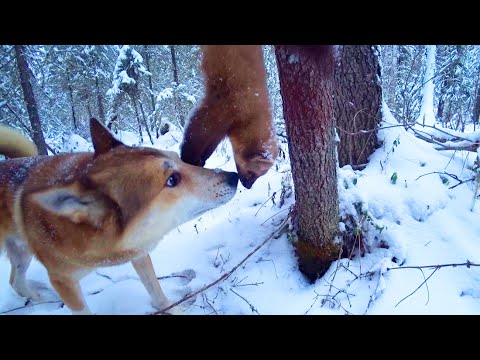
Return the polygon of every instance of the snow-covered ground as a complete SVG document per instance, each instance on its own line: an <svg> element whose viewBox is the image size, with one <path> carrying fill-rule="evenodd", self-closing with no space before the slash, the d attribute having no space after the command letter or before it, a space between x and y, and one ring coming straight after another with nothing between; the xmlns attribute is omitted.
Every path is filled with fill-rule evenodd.
<svg viewBox="0 0 480 360"><path fill-rule="evenodd" d="M366 233L364 244L370 251L364 255L336 261L325 276L312 285L306 282L298 270L292 245L284 232L278 239L271 239L228 278L196 297L185 313L192 314L480 314L480 268L463 266L439 268L418 291L408 297L432 273L432 269L412 269L386 270L403 266L436 265L452 263L480 262L480 203L471 211L475 182L468 182L449 190L457 181L445 175L433 174L418 177L431 172L446 172L467 180L474 175L470 168L475 158L472 153L433 150L433 145L416 138L401 127L381 130L379 136L384 145L374 153L367 168L362 171L353 171L348 166L339 170L340 215L353 214ZM181 275L162 279L161 284L167 296L173 301L214 281L234 267L281 224L293 202L293 195L287 198L283 207L279 207L282 178L288 175L289 164L287 160L279 159L276 166L256 182L251 191L239 186L236 196L229 203L179 227L166 236L151 254L157 276ZM81 285L91 310L98 314L145 314L156 311L130 263L119 266L99 269L84 278ZM0 260L0 312L11 314L71 314L60 302L25 306L26 299L19 297L8 285L9 263L3 254ZM206 167L235 171L235 166L230 145L226 140L207 162ZM174 130L161 137L154 147L178 151L182 133ZM46 272L42 265L34 260L27 274L29 278L49 284ZM89 144L75 136L66 148L78 151L88 148ZM138 144L137 136L123 132L119 137L127 144ZM394 124L395 120L386 110L384 125Z"/></svg>

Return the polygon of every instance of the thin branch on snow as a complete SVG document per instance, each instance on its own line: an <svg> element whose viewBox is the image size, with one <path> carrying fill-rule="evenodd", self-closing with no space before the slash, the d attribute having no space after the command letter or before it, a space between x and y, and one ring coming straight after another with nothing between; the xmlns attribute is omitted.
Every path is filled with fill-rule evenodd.
<svg viewBox="0 0 480 360"><path fill-rule="evenodd" d="M260 314L254 306L245 298L236 292L231 288L230 287L230 291L237 295L239 297L246 302L249 306L252 312L256 312L259 316Z"/></svg>
<svg viewBox="0 0 480 360"><path fill-rule="evenodd" d="M395 306L396 307L402 302L417 292L423 285L427 283L427 282L439 268L435 268L435 269L420 285L411 293L398 302Z"/></svg>
<svg viewBox="0 0 480 360"><path fill-rule="evenodd" d="M419 176L414 180L417 180L422 177L425 176L433 174L437 174L446 175L452 178L458 182L456 185L449 187L449 189L452 189L462 184L472 181L473 181L477 178L475 176L469 179L465 180L463 180L459 179L457 175L448 173L446 172L431 172Z"/></svg>
<svg viewBox="0 0 480 360"><path fill-rule="evenodd" d="M393 270L406 269L421 269L425 268L434 269L439 269L445 267L449 267L466 266L467 268L474 267L480 267L480 264L474 263L468 260L464 263L459 263L441 264L435 265L415 266L404 266L393 268L387 268L387 271Z"/></svg>
<svg viewBox="0 0 480 360"><path fill-rule="evenodd" d="M275 214L266 219L261 225L264 225L267 221L276 216L280 213L287 210L290 210L290 208L285 208L287 209L283 209L278 212Z"/></svg>
<svg viewBox="0 0 480 360"><path fill-rule="evenodd" d="M304 314L305 315L309 314L308 313L313 307L317 301L320 296L323 296L319 294L314 290L314 291L316 295L313 300L313 302L310 306L309 309L306 310Z"/></svg>
<svg viewBox="0 0 480 360"><path fill-rule="evenodd" d="M239 263L235 266L229 271L225 273L219 278L213 282L205 286L194 292L187 295L181 299L174 303L160 310L151 314L154 315L163 314L174 307L188 300L212 287L221 282L225 280L229 277L245 262L255 253L277 234L277 232L283 228L283 226L289 218L289 216L287 216L277 229L272 232L268 238L267 238L255 248Z"/></svg>
<svg viewBox="0 0 480 360"><path fill-rule="evenodd" d="M387 268L387 271L393 270L404 269L417 269L421 270L424 277L424 281L411 293L399 301L395 306L396 307L402 302L414 294L425 284L427 288L427 301L425 305L427 305L429 301L429 293L427 281L441 268L445 267L449 267L466 266L467 268L474 267L480 267L480 264L474 263L469 260L464 263L460 263L440 264L436 265L414 266L408 266L393 268ZM422 269L428 269L433 269L432 273L426 278L425 277Z"/></svg>
<svg viewBox="0 0 480 360"><path fill-rule="evenodd" d="M211 303L210 302L208 298L205 294L202 294L202 297L205 304L206 302L208 306L212 309L214 314L217 315L218 315L218 313Z"/></svg>
<svg viewBox="0 0 480 360"><path fill-rule="evenodd" d="M357 132L349 132L341 128L337 127L338 130L343 132L351 136L362 134L370 133L390 128L401 127L405 128L405 130L412 130L415 135L420 139L425 141L439 146L439 148L434 148L439 151L454 150L462 150L476 152L478 147L480 144L477 142L463 137L455 134L451 134L441 129L434 126L429 125L425 125L418 123L413 123L409 125L400 124L396 125L390 125L372 129L366 130L361 130ZM427 132L417 129L413 128L414 125L419 125L423 127L430 128L434 129L449 136L453 138L453 139L449 141L466 141L470 144L463 144L453 145L451 144L447 145L435 139L433 135Z"/></svg>
<svg viewBox="0 0 480 360"><path fill-rule="evenodd" d="M257 216L258 213L268 201L274 197L278 191L278 190L274 192L273 193L270 197L267 198L267 199L260 207L257 211L254 216Z"/></svg>
<svg viewBox="0 0 480 360"><path fill-rule="evenodd" d="M54 301L49 301L36 303L28 304L28 301L27 303L28 305L23 306L7 310L7 311L0 312L0 314L6 314L17 310L24 309L41 305L48 304L60 303L61 304L60 308L61 307L63 306L63 302L60 300L52 300Z"/></svg>

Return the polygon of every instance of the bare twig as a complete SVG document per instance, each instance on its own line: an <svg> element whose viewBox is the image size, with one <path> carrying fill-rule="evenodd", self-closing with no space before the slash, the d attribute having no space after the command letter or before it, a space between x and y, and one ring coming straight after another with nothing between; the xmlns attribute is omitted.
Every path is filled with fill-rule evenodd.
<svg viewBox="0 0 480 360"><path fill-rule="evenodd" d="M230 291L237 295L239 297L246 302L249 306L252 312L256 312L259 316L260 314L254 306L245 298L236 292L231 288L230 287Z"/></svg>
<svg viewBox="0 0 480 360"><path fill-rule="evenodd" d="M393 270L404 269L424 269L422 268L439 269L445 267L449 267L466 266L467 268L474 267L479 267L480 265L467 260L467 262L463 263L457 263L443 264L435 265L415 266L405 266L393 268L387 268L387 271Z"/></svg>
<svg viewBox="0 0 480 360"><path fill-rule="evenodd" d="M0 314L5 314L18 310L27 308L34 307L39 305L48 304L58 303L63 304L63 301L59 300L54 300L52 301L48 301L44 302L34 303L28 305L15 308L2 312L0 312Z"/></svg>
<svg viewBox="0 0 480 360"><path fill-rule="evenodd" d="M288 209L283 209L278 212L275 214L266 219L261 225L263 225L270 219L274 217L280 213L287 210L290 210L290 208L286 208Z"/></svg>
<svg viewBox="0 0 480 360"><path fill-rule="evenodd" d="M414 266L408 266L393 268L387 268L387 271L401 269L419 269L421 270L425 268L433 269L432 273L426 278L425 277L422 270L422 274L424 277L424 281L411 293L398 302L395 306L396 307L402 302L406 299L411 296L415 293L425 284L427 288L427 302L425 305L429 303L429 292L427 282L433 275L438 269L445 267L449 267L466 266L467 268L474 267L479 267L480 265L467 260L468 261L464 263L460 263L440 264L436 265Z"/></svg>
<svg viewBox="0 0 480 360"><path fill-rule="evenodd" d="M206 302L208 304L215 314L216 315L218 315L218 313L211 303L209 301L208 297L204 294L202 294L202 297L205 303Z"/></svg>
<svg viewBox="0 0 480 360"><path fill-rule="evenodd" d="M421 288L433 275L439 268L435 268L435 269L420 285L411 293L398 302L395 306L396 307L402 302L406 299L411 296Z"/></svg>
<svg viewBox="0 0 480 360"><path fill-rule="evenodd" d="M456 185L449 187L449 189L452 189L462 184L472 181L473 181L477 178L475 176L469 179L465 180L463 180L459 179L457 175L448 173L444 171L445 172L432 172L421 175L414 180L417 180L424 176L434 174L446 175L452 178L458 182Z"/></svg>
<svg viewBox="0 0 480 360"><path fill-rule="evenodd" d="M229 277L246 261L270 240L274 237L278 230L282 228L284 224L290 217L286 217L286 218L275 231L272 232L271 235L256 247L239 263L229 271L225 273L219 278L213 282L190 294L186 296L174 303L158 311L153 313L153 315L162 314L176 306L195 296L200 293L202 293L208 289L223 281Z"/></svg>
<svg viewBox="0 0 480 360"><path fill-rule="evenodd" d="M310 305L309 310L308 308L304 314L305 315L307 315L309 311L313 308L314 304L316 303L318 299L321 295L319 294L314 290L314 291L316 295L313 300L314 300L312 304Z"/></svg>
<svg viewBox="0 0 480 360"><path fill-rule="evenodd" d="M260 207L257 211L254 216L257 216L258 213L269 200L276 195L277 191L274 191L276 192L272 192L274 193L269 197L267 199Z"/></svg>

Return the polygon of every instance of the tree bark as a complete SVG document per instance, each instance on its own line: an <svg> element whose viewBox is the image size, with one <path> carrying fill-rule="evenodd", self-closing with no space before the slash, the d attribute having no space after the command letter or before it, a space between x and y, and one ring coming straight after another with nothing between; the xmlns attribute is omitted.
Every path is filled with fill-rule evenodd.
<svg viewBox="0 0 480 360"><path fill-rule="evenodd" d="M172 45L170 47L171 52L171 56L173 73L174 83L175 81L176 85L177 87L179 83L178 78L178 71L177 67L176 54L175 47L176 46Z"/></svg>
<svg viewBox="0 0 480 360"><path fill-rule="evenodd" d="M479 121L480 113L480 82L479 80L480 76L477 76L477 84L475 94L476 94L474 102L473 112L472 116L473 116L472 120L474 124L474 130L476 126L476 125Z"/></svg>
<svg viewBox="0 0 480 360"><path fill-rule="evenodd" d="M178 70L176 56L175 45L170 45L172 64L173 72L173 76L175 84L174 94L174 98L175 112L178 116L180 120L179 121L179 122L182 127L185 125L185 121L184 116L180 113L178 101L177 91L178 85L179 87Z"/></svg>
<svg viewBox="0 0 480 360"><path fill-rule="evenodd" d="M95 77L95 81L97 96L97 103L99 114L99 118L101 122L105 124L106 122L103 104L102 98L102 94L99 87L99 83L98 76Z"/></svg>
<svg viewBox="0 0 480 360"><path fill-rule="evenodd" d="M435 75L436 45L426 45L426 59L425 63L426 67L424 78L424 83L422 91L422 103L419 115L416 122L423 125L434 126L435 122L434 105L434 84L433 79Z"/></svg>
<svg viewBox="0 0 480 360"><path fill-rule="evenodd" d="M157 134L157 139L158 137L159 129L160 125L158 120L157 119L157 115L155 111L156 105L156 104L153 87L152 79L152 75L150 75L149 77L148 75L148 80L150 95L150 99L152 108L151 113L152 114L150 123L150 127L151 131L155 130ZM145 58L147 71L151 74L150 65L150 55L149 50L147 45L144 45Z"/></svg>
<svg viewBox="0 0 480 360"><path fill-rule="evenodd" d="M73 126L76 131L78 127L75 111L74 104L73 92L73 88L70 81L70 77L68 71L66 75L67 77L68 87L70 100L71 104L72 117L73 121Z"/></svg>
<svg viewBox="0 0 480 360"><path fill-rule="evenodd" d="M150 93L150 97L152 109L152 114L155 110L155 98L153 88L152 79L152 75L148 76L148 81ZM146 68L149 73L151 73L150 68L150 57L149 50L147 45L144 45L145 58L146 64Z"/></svg>
<svg viewBox="0 0 480 360"><path fill-rule="evenodd" d="M149 139L152 145L154 145L154 144L149 127L147 123L147 122L141 99L139 98L138 97L138 102L142 116L144 123L146 132L147 132Z"/></svg>
<svg viewBox="0 0 480 360"><path fill-rule="evenodd" d="M366 45L347 45L339 47L338 60L335 67L334 81L334 113L340 141L338 149L339 165L343 166L348 164L354 167L366 164L369 157L378 146L377 137L377 131L365 133L358 133L362 130L373 130L378 128L381 118L382 89L380 82L381 71L377 54L379 51L378 46Z"/></svg>
<svg viewBox="0 0 480 360"><path fill-rule="evenodd" d="M15 55L25 102L29 116L32 129L32 138L38 149L39 155L47 155L48 153L42 129L36 101L31 83L33 76L29 68L25 55L25 45L15 45Z"/></svg>
<svg viewBox="0 0 480 360"><path fill-rule="evenodd" d="M300 46L278 45L275 49L276 53L284 115L289 144L289 149L296 199L292 216L292 220L297 239L295 246L298 257L300 271L312 282L323 275L338 257L341 250L341 242L337 238L339 221L335 139L332 95L333 87L334 51L333 46Z"/></svg>
<svg viewBox="0 0 480 360"><path fill-rule="evenodd" d="M143 134L142 129L140 116L139 116L136 102L136 98L135 96L131 96L132 101L134 106L134 109L137 120L139 136L140 136L140 142L143 143Z"/></svg>

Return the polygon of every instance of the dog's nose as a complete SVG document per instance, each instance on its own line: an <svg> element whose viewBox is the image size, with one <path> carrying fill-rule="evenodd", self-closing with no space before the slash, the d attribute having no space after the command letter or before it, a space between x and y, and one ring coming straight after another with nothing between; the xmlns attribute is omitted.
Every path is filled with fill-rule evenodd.
<svg viewBox="0 0 480 360"><path fill-rule="evenodd" d="M238 181L239 178L237 173L235 172L227 172L227 183L232 187L237 187Z"/></svg>

